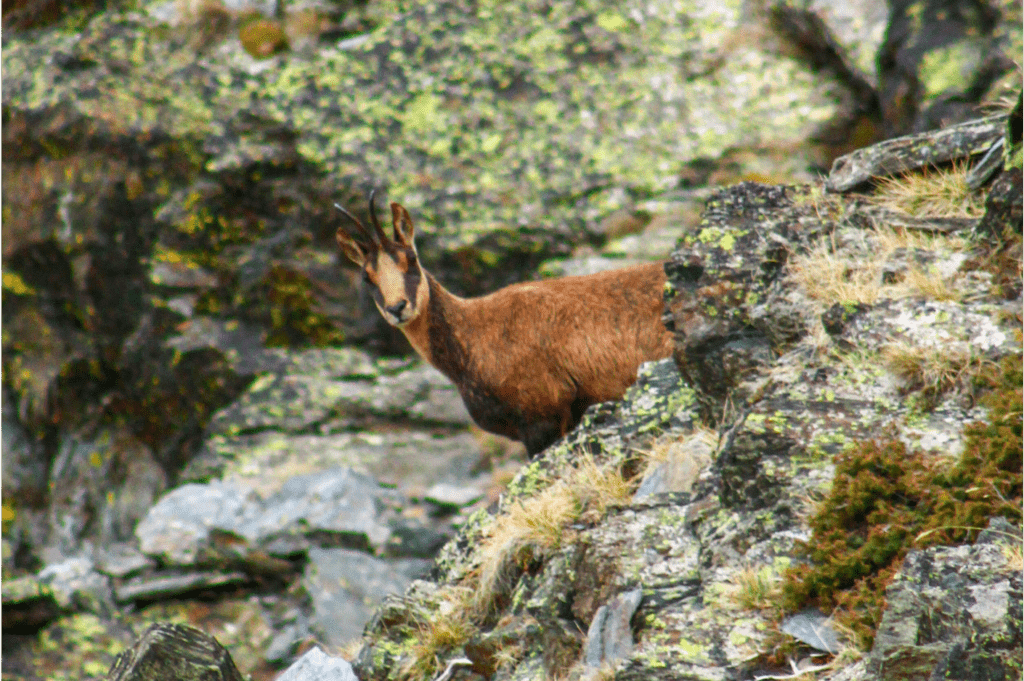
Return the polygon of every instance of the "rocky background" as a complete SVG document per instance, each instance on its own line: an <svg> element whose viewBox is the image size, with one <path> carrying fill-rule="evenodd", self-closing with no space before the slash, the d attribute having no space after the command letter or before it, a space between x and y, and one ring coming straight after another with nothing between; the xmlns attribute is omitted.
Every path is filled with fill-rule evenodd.
<svg viewBox="0 0 1024 681"><path fill-rule="evenodd" d="M503 678L740 679L806 674L832 678L1016 678L1020 659L1020 418L1020 122L1019 101L1022 20L1020 2L461 3L235 3L22 0L3 6L3 678L134 678L130 656L174 642L215 657L224 673L271 679L305 653L292 678L354 660L357 678ZM525 468L521 447L474 431L455 391L386 327L333 247L337 201L363 215L371 188L416 216L424 265L455 292L471 295L526 278L578 273L668 257L667 322L678 337L675 359L647 367L622 404L596 406L578 430ZM914 198L895 212L876 178L906 167L939 166L940 176L973 159L976 205L950 215ZM507 538L517 512L553 518L554 536ZM883 245L878 226L944 238ZM841 556L853 536L848 565L807 553L810 542ZM940 131L902 146L868 146L894 136ZM895 512L908 497L928 513ZM203 646L189 625L223 643Z"/></svg>

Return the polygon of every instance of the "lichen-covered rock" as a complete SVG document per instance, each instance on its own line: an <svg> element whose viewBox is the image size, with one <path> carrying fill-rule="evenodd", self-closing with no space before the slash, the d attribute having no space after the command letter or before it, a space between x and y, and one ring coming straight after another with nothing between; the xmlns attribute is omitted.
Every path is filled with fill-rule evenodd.
<svg viewBox="0 0 1024 681"><path fill-rule="evenodd" d="M107 678L111 681L157 681L161 679L175 678L181 681L242 681L242 677L228 651L209 635L198 629L181 625L157 624L149 628L129 650L118 656Z"/></svg>
<svg viewBox="0 0 1024 681"><path fill-rule="evenodd" d="M621 403L592 406L579 428L545 451L513 480L495 518L474 514L437 559L437 586L416 588L391 604L393 621L421 622L437 609L450 608L457 589L495 588L485 610L468 615L476 629L441 648L453 659L464 654L486 678L529 679L561 674L580 679L589 673L582 663L601 657L600 641L581 642L568 632L590 628L601 641L612 634L600 622L628 592L642 594L629 624L633 648L620 636L611 648L630 652L605 656L614 679L740 678L788 673L785 657L772 653L784 645L797 669L819 654L780 634L779 580L791 567L807 559L804 547L812 538L806 505L830 489L839 455L857 442L885 435L940 466L952 466L967 442L966 425L987 417L972 391L988 369L1019 353L1019 331L991 290L991 276L951 245L879 255L884 231L874 229L880 214L874 207L824 195L820 187L773 187L744 182L712 197L699 228L685 234L667 266L666 317L676 334L675 362L688 381L681 381L668 360L646 366ZM491 539L559 484L578 485L587 457L634 470L641 452L657 448L685 473L685 481L664 482L661 463L631 500L608 505L601 513L587 512L562 527L562 543L533 546L508 563L494 585L479 578L493 562ZM418 662L409 624L395 630L371 626L357 668L371 679L400 679ZM873 298L825 301L797 271L824 241L830 258L818 264L874 272ZM915 272L928 271L934 285L956 280L959 294L932 299L925 287L908 292L896 286ZM870 662L830 672L834 679L877 678ZM978 597L1005 602L986 568ZM927 375L918 363L938 356L953 367ZM928 221L906 214L901 229L935 229ZM1000 655L1002 643L987 640L978 656ZM943 640L940 654L961 660L956 644ZM712 438L700 431L702 421L718 426ZM974 220L944 226L970 231Z"/></svg>
<svg viewBox="0 0 1024 681"><path fill-rule="evenodd" d="M706 415L719 413L727 396L742 400L753 396L755 381L750 380L771 365L771 356L806 333L806 311L786 299L790 292L781 284L788 255L834 227L813 208L809 188L792 188L743 183L711 197L699 229L685 235L665 268L669 279L666 291L666 323L676 336L675 359L684 377L696 388Z"/></svg>
<svg viewBox="0 0 1024 681"><path fill-rule="evenodd" d="M1011 678L1019 672L1021 649L1021 571L1010 562L1007 548L1020 539L1004 536L990 543L979 543L972 546L938 547L910 552L886 593L888 605L877 633L867 669L881 681L915 681L936 678ZM1006 530L1013 530L1009 523L1002 523Z"/></svg>
<svg viewBox="0 0 1024 681"><path fill-rule="evenodd" d="M279 489L263 498L236 484L217 481L206 485L190 484L179 487L161 499L135 529L142 552L170 565L200 565L211 560L221 542L233 552L243 553L259 548L282 557L293 555L319 542L367 550L371 547L382 547L389 534L385 519L380 517L384 508L398 504L394 494L382 489L368 477L343 468L289 479ZM218 535L228 537L219 542Z"/></svg>

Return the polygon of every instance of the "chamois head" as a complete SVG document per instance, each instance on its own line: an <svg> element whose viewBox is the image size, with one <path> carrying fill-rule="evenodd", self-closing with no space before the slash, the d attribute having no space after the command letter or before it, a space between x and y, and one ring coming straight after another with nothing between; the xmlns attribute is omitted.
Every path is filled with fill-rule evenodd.
<svg viewBox="0 0 1024 681"><path fill-rule="evenodd" d="M353 222L361 238L354 238L341 228L336 231L337 242L347 257L362 268L364 281L368 284L376 305L387 322L394 326L401 327L413 320L426 306L429 295L427 280L419 264L414 242L414 227L408 212L397 203L391 203L394 238L388 238L377 219L371 192L369 209L374 235L369 232L358 219L339 205L334 205Z"/></svg>

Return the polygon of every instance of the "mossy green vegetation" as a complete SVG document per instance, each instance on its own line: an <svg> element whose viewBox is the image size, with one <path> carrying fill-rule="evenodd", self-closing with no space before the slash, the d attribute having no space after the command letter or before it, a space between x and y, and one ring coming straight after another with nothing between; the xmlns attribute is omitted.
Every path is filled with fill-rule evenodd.
<svg viewBox="0 0 1024 681"><path fill-rule="evenodd" d="M812 603L835 611L836 619L853 633L857 647L869 650L884 607L884 592L909 548L969 543L992 517L1003 516L1019 526L1021 522L1022 482L1022 356L1015 354L977 379L989 387L981 402L990 410L988 419L965 427L965 449L955 464L927 452L910 450L896 438L862 443L835 457L836 471L832 489L810 521L813 536L802 546L810 563L792 567L786 572L783 588L785 609L796 610Z"/></svg>

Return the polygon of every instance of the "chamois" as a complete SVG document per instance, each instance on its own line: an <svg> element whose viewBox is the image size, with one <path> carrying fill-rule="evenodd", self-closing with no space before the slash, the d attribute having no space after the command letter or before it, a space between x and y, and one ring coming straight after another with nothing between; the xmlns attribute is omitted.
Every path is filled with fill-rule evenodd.
<svg viewBox="0 0 1024 681"><path fill-rule="evenodd" d="M456 385L472 418L482 429L522 441L531 457L577 425L588 405L619 398L635 380L639 364L671 355L672 338L662 323L664 270L659 262L581 276L514 284L479 298L461 298L449 292L420 266L414 240L414 226L407 210L392 202L393 238L386 235L377 218L371 193L369 210L376 239L352 214L335 204L360 232L358 240L339 227L335 237L344 254L362 269L363 277L384 320L403 331L415 350Z"/></svg>

